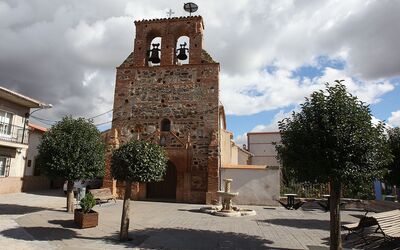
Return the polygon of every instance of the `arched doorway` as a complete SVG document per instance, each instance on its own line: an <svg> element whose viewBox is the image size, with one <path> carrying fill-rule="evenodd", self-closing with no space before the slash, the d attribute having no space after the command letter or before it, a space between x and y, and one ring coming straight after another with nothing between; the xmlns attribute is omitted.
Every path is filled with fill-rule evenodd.
<svg viewBox="0 0 400 250"><path fill-rule="evenodd" d="M163 181L157 182L148 183L147 186L147 198L149 199L170 200L176 200L176 191L177 177L177 173L175 165L171 162L169 161L167 164L167 170Z"/></svg>

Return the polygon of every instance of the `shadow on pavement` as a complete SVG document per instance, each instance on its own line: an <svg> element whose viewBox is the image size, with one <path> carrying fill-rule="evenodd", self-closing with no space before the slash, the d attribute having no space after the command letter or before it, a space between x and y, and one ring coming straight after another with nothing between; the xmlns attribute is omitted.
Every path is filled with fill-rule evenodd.
<svg viewBox="0 0 400 250"><path fill-rule="evenodd" d="M257 220L257 224L258 223L262 225L263 223L270 224L279 225L283 226L299 228L312 229L325 230L329 230L330 221L328 220L307 219L269 219L265 220Z"/></svg>
<svg viewBox="0 0 400 250"><path fill-rule="evenodd" d="M76 231L65 228L43 227L25 227L24 229L29 235L25 233L19 228L15 228L2 231L0 235L18 240L36 241L55 241L73 239L80 239L97 241L96 246L100 240L105 243L104 248L108 243L117 246L132 248L134 247L154 249L244 249L271 249L272 241L249 235L228 232L186 229L162 228L152 228L148 229L131 231L129 236L133 239L129 241L119 241L119 236L118 232L108 237L87 237L80 235L80 231ZM59 224L63 224L64 222L53 221L52 223ZM68 245L68 241L63 242Z"/></svg>
<svg viewBox="0 0 400 250"><path fill-rule="evenodd" d="M48 223L62 226L64 228L77 229L79 228L75 223L73 219L68 219L66 220L49 220Z"/></svg>
<svg viewBox="0 0 400 250"><path fill-rule="evenodd" d="M45 210L54 211L60 211L62 210L53 209L45 207L29 206L14 204L0 204L0 215L11 215L24 214L36 212Z"/></svg>
<svg viewBox="0 0 400 250"><path fill-rule="evenodd" d="M120 242L117 234L104 240L112 242L115 244L122 244L128 247L134 247L154 249L271 249L269 245L274 242L255 236L237 233L217 231L198 230L179 228L150 228L148 229L131 231L129 236L132 238L132 241Z"/></svg>
<svg viewBox="0 0 400 250"><path fill-rule="evenodd" d="M199 210L201 209L178 209L178 211L183 211L188 212L197 213L208 214Z"/></svg>
<svg viewBox="0 0 400 250"><path fill-rule="evenodd" d="M44 190L26 191L24 193L30 194L43 196L60 197L66 197L66 193L65 195L62 189L46 189Z"/></svg>
<svg viewBox="0 0 400 250"><path fill-rule="evenodd" d="M34 239L27 238L25 234L21 234L21 228L16 228L8 229L1 232L0 231L0 235L10 238L18 239L23 240L28 240L49 241L62 240L67 239L78 238L76 232L72 230L60 228L48 227L26 227L22 228L31 235L32 235Z"/></svg>

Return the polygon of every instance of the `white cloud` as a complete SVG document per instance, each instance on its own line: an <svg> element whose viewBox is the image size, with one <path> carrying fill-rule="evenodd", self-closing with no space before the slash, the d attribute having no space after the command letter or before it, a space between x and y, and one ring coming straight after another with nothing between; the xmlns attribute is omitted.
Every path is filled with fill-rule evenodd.
<svg viewBox="0 0 400 250"><path fill-rule="evenodd" d="M344 79L349 92L353 94L363 101L370 104L379 102L382 95L393 90L395 86L387 81L379 81L369 80L361 81L350 76L348 71L331 68L328 67L322 70L323 75L319 77L309 78L294 78L291 71L279 68L273 73L262 71L246 74L233 76L224 74L221 77L221 99L226 107L227 114L245 115L254 114L262 111L273 110L299 104L314 91L325 88L324 84L327 82L333 83L335 79Z"/></svg>
<svg viewBox="0 0 400 250"><path fill-rule="evenodd" d="M391 116L388 119L388 124L394 127L399 127L400 125L400 110L393 112L391 112Z"/></svg>
<svg viewBox="0 0 400 250"><path fill-rule="evenodd" d="M400 36L400 2L384 0L322 1L264 0L215 1L200 1L198 14L203 15L205 27L205 48L221 65L221 97L228 114L252 114L265 110L277 110L297 104L313 91L322 87L325 81L331 82L336 79L345 79L350 91L368 103L378 103L381 96L395 88L388 81L389 77L400 76L400 58L397 53ZM166 17L166 10L172 8L176 16L185 15L180 1L168 1L154 0L151 5L146 0L129 1L87 0L53 1L49 0L35 1L28 0L14 1L0 0L0 84L54 105L52 110L40 112L41 116L57 119L66 114L80 115L97 114L112 108L116 67L122 63L132 50L135 29L133 20ZM320 56L342 60L346 67L342 70L326 68L322 77L311 79L292 78L292 72L301 66L308 65L318 66L317 60ZM275 73L267 73L265 68L273 64L277 69ZM98 74L88 81L87 75L97 70Z"/></svg>
<svg viewBox="0 0 400 250"><path fill-rule="evenodd" d="M279 131L278 122L281 121L286 118L291 116L292 112L296 110L291 110L290 112L286 112L286 113L282 110L279 111L279 112L275 114L272 120L269 124L263 125L258 125L254 127L251 131L252 132L274 132Z"/></svg>

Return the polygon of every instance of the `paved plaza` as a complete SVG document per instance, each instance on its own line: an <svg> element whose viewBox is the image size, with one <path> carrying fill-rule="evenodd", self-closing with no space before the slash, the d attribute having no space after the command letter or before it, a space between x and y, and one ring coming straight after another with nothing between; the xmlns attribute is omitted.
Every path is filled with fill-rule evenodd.
<svg viewBox="0 0 400 250"><path fill-rule="evenodd" d="M329 214L317 209L300 209L296 211L289 211L281 207L244 206L256 210L257 216L237 218L223 218L197 212L201 205L173 203L135 201L131 202L130 233L131 241L125 242L118 242L118 236L122 206L122 201L118 200L116 204L112 202L95 208L99 213L99 227L87 229L77 229L73 222L73 214L65 213L65 206L66 200L61 191L53 190L39 193L20 193L0 196L0 249L153 249L324 249L328 248L329 224ZM358 222L357 216L361 215L362 211L342 211L342 222ZM357 240L347 246L351 248L367 248L361 241ZM395 243L391 243L383 248L395 249ZM372 244L368 247L380 249L376 244Z"/></svg>

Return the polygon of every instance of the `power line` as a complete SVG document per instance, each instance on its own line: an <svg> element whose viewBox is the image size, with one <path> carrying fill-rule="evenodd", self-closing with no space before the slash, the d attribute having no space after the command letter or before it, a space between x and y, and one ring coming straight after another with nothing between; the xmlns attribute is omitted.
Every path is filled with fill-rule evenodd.
<svg viewBox="0 0 400 250"><path fill-rule="evenodd" d="M35 116L31 115L33 116L29 116L37 120L45 121L49 122L53 122L54 123L59 122L55 120L51 120L42 118Z"/></svg>
<svg viewBox="0 0 400 250"><path fill-rule="evenodd" d="M108 113L114 110L112 109L110 110L109 110L105 112L94 116L89 118L85 118L88 119L93 119Z"/></svg>
<svg viewBox="0 0 400 250"><path fill-rule="evenodd" d="M61 121L59 120L52 120L39 117L35 116L32 115L31 117L36 119L37 120L49 122L55 123ZM107 111L94 116L93 117L85 118L83 119L89 120L99 117L108 113L114 110L112 109Z"/></svg>
<svg viewBox="0 0 400 250"><path fill-rule="evenodd" d="M46 125L52 126L53 124L43 121L39 119L36 119L36 118L32 116L33 119L37 120L37 121Z"/></svg>
<svg viewBox="0 0 400 250"><path fill-rule="evenodd" d="M103 124L111 123L116 120L115 119L105 122L97 124L93 124L96 126L105 125Z"/></svg>

